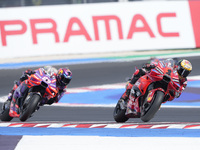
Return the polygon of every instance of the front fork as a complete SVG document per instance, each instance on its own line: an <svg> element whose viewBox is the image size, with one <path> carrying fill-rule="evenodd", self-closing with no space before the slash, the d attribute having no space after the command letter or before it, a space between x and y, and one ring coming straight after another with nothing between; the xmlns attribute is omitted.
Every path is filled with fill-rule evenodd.
<svg viewBox="0 0 200 150"><path fill-rule="evenodd" d="M143 104L141 106L141 112L146 112L149 108L151 106L152 100L153 100L155 95L157 91L163 91L161 92L165 93L164 89L160 88L155 88L157 89L153 89L149 90L147 95L145 99L144 100ZM142 113L141 115L143 115Z"/></svg>
<svg viewBox="0 0 200 150"><path fill-rule="evenodd" d="M9 115L12 117L19 117L20 115L20 107L22 106L23 102L23 97L24 99L26 92L27 94L28 89L29 89L25 83L21 83L23 84L20 84L16 90L14 91L13 96L11 101Z"/></svg>
<svg viewBox="0 0 200 150"><path fill-rule="evenodd" d="M142 93L135 88L137 87L133 87L131 90L131 92L129 96L129 100L127 104L127 106L126 113L125 113L127 116L134 117L136 118L140 116L140 112L139 101L141 94Z"/></svg>
<svg viewBox="0 0 200 150"><path fill-rule="evenodd" d="M163 91L161 92L165 93L164 89L160 88L156 88L156 89L149 90L148 94L146 98L146 101L149 103L152 101L156 91Z"/></svg>
<svg viewBox="0 0 200 150"><path fill-rule="evenodd" d="M141 109L145 109L146 105L151 103L151 101L152 101L156 91L161 91L165 93L165 91L161 88L153 89L149 90L149 91L143 103L144 104L141 104L140 99L143 99L139 97L143 96L142 95L142 94L138 89L133 87L131 91L131 93L129 97L129 102L128 100L127 106L126 115L128 115L132 114L133 117L140 117L141 111Z"/></svg>

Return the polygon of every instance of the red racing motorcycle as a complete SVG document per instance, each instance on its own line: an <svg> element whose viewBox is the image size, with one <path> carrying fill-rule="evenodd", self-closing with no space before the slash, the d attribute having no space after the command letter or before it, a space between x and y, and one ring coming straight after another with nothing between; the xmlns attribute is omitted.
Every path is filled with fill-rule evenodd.
<svg viewBox="0 0 200 150"><path fill-rule="evenodd" d="M26 121L35 111L39 109L39 107L47 103L47 101L56 96L57 95L56 84L56 80L55 76L48 74L43 68L39 68L39 69L35 71L35 74L30 75L27 80L23 81L15 90L13 94L12 101L8 100L3 104L0 116L1 121L10 121L14 118L12 117L18 118L22 121Z"/></svg>
<svg viewBox="0 0 200 150"><path fill-rule="evenodd" d="M156 67L148 72L144 76L140 77L137 81L133 86L130 93L128 102L123 101L119 100L114 110L113 116L116 122L125 122L130 118L141 118L142 121L147 122L151 120L159 109L160 109L162 103L173 100L176 93L180 87L180 85L177 71L174 68L174 60L172 59L166 59L168 60L155 62L156 63Z"/></svg>

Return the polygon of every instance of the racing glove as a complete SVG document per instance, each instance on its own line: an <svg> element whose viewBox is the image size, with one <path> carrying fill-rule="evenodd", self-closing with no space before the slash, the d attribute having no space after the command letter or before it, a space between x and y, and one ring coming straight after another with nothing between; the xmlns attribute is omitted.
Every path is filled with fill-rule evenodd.
<svg viewBox="0 0 200 150"><path fill-rule="evenodd" d="M154 64L151 64L147 63L143 65L143 68L149 71L150 70L156 67Z"/></svg>
<svg viewBox="0 0 200 150"><path fill-rule="evenodd" d="M28 79L28 75L27 74L23 74L20 78L21 83L22 82L27 79Z"/></svg>
<svg viewBox="0 0 200 150"><path fill-rule="evenodd" d="M181 94L179 93L181 92L175 92L175 98L179 98Z"/></svg>
<svg viewBox="0 0 200 150"><path fill-rule="evenodd" d="M28 76L35 73L33 70L29 69L27 70L26 70L20 78L20 80L21 82L29 78L28 77Z"/></svg>
<svg viewBox="0 0 200 150"><path fill-rule="evenodd" d="M30 69L27 70L23 73L26 74L30 75L35 73L36 72Z"/></svg>
<svg viewBox="0 0 200 150"><path fill-rule="evenodd" d="M185 87L184 86L186 85L182 85L179 89L179 91L177 92L175 92L175 97L178 98L179 98L182 92L184 91Z"/></svg>

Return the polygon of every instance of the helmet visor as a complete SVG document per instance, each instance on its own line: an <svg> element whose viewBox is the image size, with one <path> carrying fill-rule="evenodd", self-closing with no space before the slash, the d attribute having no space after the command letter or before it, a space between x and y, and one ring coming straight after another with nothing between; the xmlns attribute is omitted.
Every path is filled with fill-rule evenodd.
<svg viewBox="0 0 200 150"><path fill-rule="evenodd" d="M189 75L190 71L186 70L187 69L180 68L179 75L183 77L187 77Z"/></svg>
<svg viewBox="0 0 200 150"><path fill-rule="evenodd" d="M62 75L61 78L61 83L65 85L68 85L70 83L71 79L64 77L64 75Z"/></svg>

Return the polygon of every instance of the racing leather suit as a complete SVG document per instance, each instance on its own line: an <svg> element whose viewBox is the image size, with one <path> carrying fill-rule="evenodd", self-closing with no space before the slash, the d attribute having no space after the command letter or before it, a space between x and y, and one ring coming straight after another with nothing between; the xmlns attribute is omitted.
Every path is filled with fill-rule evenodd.
<svg viewBox="0 0 200 150"><path fill-rule="evenodd" d="M128 83L127 82L126 90L123 94L120 99L121 99L127 102L129 98L130 93L133 86L139 78L146 74L147 72L156 67L157 66L153 63L146 63L146 65L145 63L141 69L136 69L136 70L132 76L132 77ZM179 88L179 92L176 92L174 95L175 98L178 98L181 94L187 85L187 78L184 78L179 76L179 82L181 87ZM173 100L174 98L169 100L167 97L164 100L164 102Z"/></svg>
<svg viewBox="0 0 200 150"><path fill-rule="evenodd" d="M36 72L30 69L29 69L27 70L26 70L20 78L19 81L15 81L14 84L14 85L11 91L8 96L8 100L12 100L13 94L14 92L21 83L27 79L28 79L28 75L29 77L30 75L35 73ZM58 93L55 97L50 99L43 104L48 104L50 105L54 103L56 103L62 98L66 91L67 86L60 86L58 82L56 82ZM25 91L27 90L25 89L29 87L25 87L24 91ZM23 93L22 94L23 96Z"/></svg>

